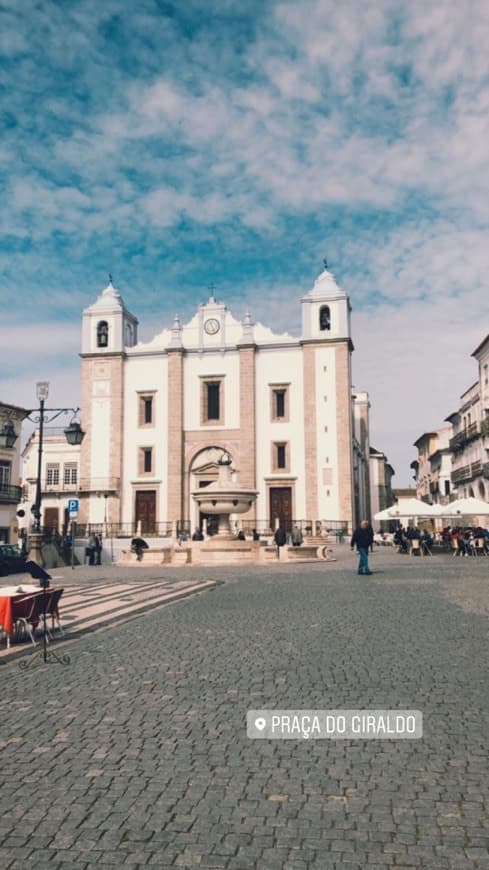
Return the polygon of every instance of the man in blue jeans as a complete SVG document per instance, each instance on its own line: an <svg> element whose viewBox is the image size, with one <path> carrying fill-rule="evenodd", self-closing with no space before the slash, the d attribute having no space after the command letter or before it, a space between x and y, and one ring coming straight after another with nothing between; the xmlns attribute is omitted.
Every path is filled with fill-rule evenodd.
<svg viewBox="0 0 489 870"><path fill-rule="evenodd" d="M358 574L370 575L372 573L369 569L368 560L368 552L373 543L373 531L367 520L362 520L360 526L355 530L351 540L351 549L353 550L356 544L360 559L358 569Z"/></svg>

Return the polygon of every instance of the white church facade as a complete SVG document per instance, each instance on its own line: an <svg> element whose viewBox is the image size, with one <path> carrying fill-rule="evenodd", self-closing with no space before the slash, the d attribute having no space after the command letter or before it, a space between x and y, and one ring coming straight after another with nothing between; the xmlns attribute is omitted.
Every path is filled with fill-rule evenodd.
<svg viewBox="0 0 489 870"><path fill-rule="evenodd" d="M82 348L82 427L86 435L80 449L76 488L72 478L66 498L76 489L80 501L79 524L114 524L144 533L201 527L207 518L201 515L191 493L215 481L223 451L229 454L241 485L258 490L257 503L240 519L244 528L273 529L279 521L287 526L298 521L316 530L319 524L351 526L365 515L368 480L358 482L359 465L368 477L368 437L364 462L359 464L351 379L350 305L348 296L339 286L327 268L318 277L312 289L301 298L301 336L279 334L245 316L240 322L224 304L211 296L185 325L176 321L146 343L138 342L138 322L111 281L95 302L83 311ZM357 491L364 493L360 504L354 504ZM61 486L55 495L63 502ZM60 510L59 526L65 521Z"/></svg>

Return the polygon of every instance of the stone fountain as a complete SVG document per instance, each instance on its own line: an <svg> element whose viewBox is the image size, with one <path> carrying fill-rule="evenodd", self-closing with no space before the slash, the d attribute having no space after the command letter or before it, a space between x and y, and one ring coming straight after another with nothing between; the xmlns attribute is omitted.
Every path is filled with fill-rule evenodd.
<svg viewBox="0 0 489 870"><path fill-rule="evenodd" d="M205 488L192 492L192 496L199 506L200 511L216 517L218 525L217 533L214 537L221 541L232 541L234 536L230 523L230 515L235 514L240 514L248 512L255 502L258 494L257 490L243 487L233 479L231 467L232 461L230 456L225 451L218 462L219 469L218 479Z"/></svg>

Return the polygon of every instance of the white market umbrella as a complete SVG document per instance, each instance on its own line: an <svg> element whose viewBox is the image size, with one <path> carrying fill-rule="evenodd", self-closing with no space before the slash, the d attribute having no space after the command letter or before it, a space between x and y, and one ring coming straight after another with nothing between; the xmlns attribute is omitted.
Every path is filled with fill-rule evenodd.
<svg viewBox="0 0 489 870"><path fill-rule="evenodd" d="M428 518L441 516L440 506L436 505L430 505L418 499L413 498L407 499L384 510L374 516L374 520L389 520L403 518Z"/></svg>
<svg viewBox="0 0 489 870"><path fill-rule="evenodd" d="M379 512L374 515L374 520L377 521L388 521L393 519L393 518L390 512L392 509L391 507L383 510Z"/></svg>
<svg viewBox="0 0 489 870"><path fill-rule="evenodd" d="M454 516L466 516L489 515L489 503L473 497L468 497L470 498L460 499L454 501L445 506L441 506L441 513L440 515L449 517Z"/></svg>

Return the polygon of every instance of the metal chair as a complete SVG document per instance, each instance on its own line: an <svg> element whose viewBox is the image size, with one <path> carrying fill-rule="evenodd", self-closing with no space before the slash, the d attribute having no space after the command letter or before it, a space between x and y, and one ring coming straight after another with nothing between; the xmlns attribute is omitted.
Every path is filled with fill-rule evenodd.
<svg viewBox="0 0 489 870"><path fill-rule="evenodd" d="M44 607L42 616L46 615L46 621L51 616L51 631L48 627L46 622L46 627L49 638L52 636L51 632L54 632L55 621L62 637L64 633L60 622L59 613L59 601L64 591L63 587L60 589L52 590L49 594L47 604L45 610Z"/></svg>
<svg viewBox="0 0 489 870"><path fill-rule="evenodd" d="M36 594L12 601L12 616L15 629L15 633L18 637L19 629L20 624L23 628L28 634L32 642L35 646L35 631L39 623L41 615L44 611L44 593L36 593Z"/></svg>

